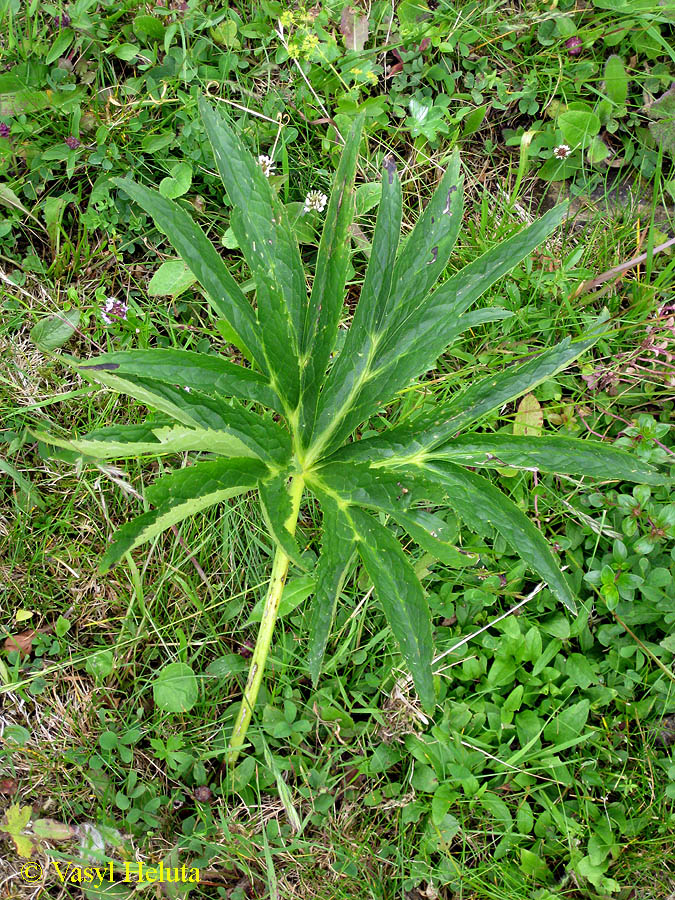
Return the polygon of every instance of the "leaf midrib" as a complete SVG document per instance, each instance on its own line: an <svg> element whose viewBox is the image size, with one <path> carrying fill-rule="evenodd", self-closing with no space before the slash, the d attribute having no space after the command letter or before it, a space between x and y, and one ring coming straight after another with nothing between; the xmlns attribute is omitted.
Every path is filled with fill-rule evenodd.
<svg viewBox="0 0 675 900"><path fill-rule="evenodd" d="M353 407L353 401L368 382L376 377L380 370L371 370L383 333L369 335L371 339L367 360L361 373L355 381L346 399L342 404L340 409L331 420L330 425L321 432L308 448L306 459L306 465L311 466L319 460L331 437L345 419Z"/></svg>

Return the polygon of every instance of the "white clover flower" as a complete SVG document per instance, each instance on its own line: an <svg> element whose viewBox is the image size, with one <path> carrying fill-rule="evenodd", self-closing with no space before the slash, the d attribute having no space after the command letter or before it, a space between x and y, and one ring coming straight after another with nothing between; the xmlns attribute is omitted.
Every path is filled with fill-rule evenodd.
<svg viewBox="0 0 675 900"><path fill-rule="evenodd" d="M567 158L571 153L571 148L565 144L561 144L553 149L553 155L556 159L563 160Z"/></svg>
<svg viewBox="0 0 675 900"><path fill-rule="evenodd" d="M108 297L101 312L101 317L107 325L112 324L113 319L127 320L128 304L122 300L114 297Z"/></svg>
<svg viewBox="0 0 675 900"><path fill-rule="evenodd" d="M311 210L314 210L320 213L324 211L328 198L324 193L317 191L310 191L306 197L303 209L303 213L307 213Z"/></svg>
<svg viewBox="0 0 675 900"><path fill-rule="evenodd" d="M274 174L274 170L275 164L273 160L268 156L261 153L258 157L258 162L262 169L264 175L268 178Z"/></svg>

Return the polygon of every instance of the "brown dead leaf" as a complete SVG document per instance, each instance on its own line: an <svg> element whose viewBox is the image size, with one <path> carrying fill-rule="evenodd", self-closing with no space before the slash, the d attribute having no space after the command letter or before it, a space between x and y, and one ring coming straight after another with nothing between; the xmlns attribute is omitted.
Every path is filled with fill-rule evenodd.
<svg viewBox="0 0 675 900"><path fill-rule="evenodd" d="M357 223L352 223L349 227L349 232L356 245L362 250L369 250L370 246L370 242L363 231Z"/></svg>
<svg viewBox="0 0 675 900"><path fill-rule="evenodd" d="M349 50L354 50L359 51L363 49L367 40L369 32L369 26L368 17L360 15L358 11L350 6L346 6L341 15L339 30L343 37L345 46Z"/></svg>
<svg viewBox="0 0 675 900"><path fill-rule="evenodd" d="M0 794L3 794L7 796L13 796L16 792L18 788L18 783L15 779L9 778L4 779L0 780Z"/></svg>
<svg viewBox="0 0 675 900"><path fill-rule="evenodd" d="M38 632L34 629L30 629L15 635L7 637L4 643L4 648L6 652L19 651L21 655L25 656L30 654L33 640Z"/></svg>

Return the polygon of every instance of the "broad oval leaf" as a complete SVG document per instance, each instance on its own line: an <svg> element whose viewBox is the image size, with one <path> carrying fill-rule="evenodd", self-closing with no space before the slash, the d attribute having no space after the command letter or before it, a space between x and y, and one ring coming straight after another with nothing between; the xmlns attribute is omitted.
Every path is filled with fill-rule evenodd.
<svg viewBox="0 0 675 900"><path fill-rule="evenodd" d="M199 693L197 678L192 668L184 662L173 662L162 667L153 683L153 697L158 708L166 712L177 713L190 711L198 701Z"/></svg>
<svg viewBox="0 0 675 900"><path fill-rule="evenodd" d="M148 295L152 297L161 296L178 296L193 285L197 280L195 276L182 260L166 260L157 270L152 277L148 285Z"/></svg>
<svg viewBox="0 0 675 900"><path fill-rule="evenodd" d="M284 586L279 605L278 616L283 617L291 613L315 591L316 585L316 577L309 575L303 575L288 580ZM263 612L263 601L258 601L247 620L248 625L262 620Z"/></svg>
<svg viewBox="0 0 675 900"><path fill-rule="evenodd" d="M524 436L528 437L537 436L541 434L543 426L543 414L540 403L532 393L528 393L523 397L518 406L513 427L513 434L517 436Z"/></svg>
<svg viewBox="0 0 675 900"><path fill-rule="evenodd" d="M79 324L81 316L80 311L75 308L67 311L56 313L41 319L31 329L30 336L32 340L41 350L54 350L64 345L75 333Z"/></svg>

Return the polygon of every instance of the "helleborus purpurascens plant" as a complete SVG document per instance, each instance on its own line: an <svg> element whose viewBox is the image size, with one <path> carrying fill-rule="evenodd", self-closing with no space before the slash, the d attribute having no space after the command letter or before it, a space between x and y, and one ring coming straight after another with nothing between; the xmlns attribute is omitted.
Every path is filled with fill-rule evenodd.
<svg viewBox="0 0 675 900"><path fill-rule="evenodd" d="M310 293L296 239L279 198L255 159L221 116L202 100L201 113L232 207L231 226L256 284L255 306L249 302L215 248L181 205L126 178L115 183L151 215L204 288L212 309L249 365L238 365L225 356L165 349L112 352L77 366L82 374L165 414L172 422L105 427L71 442L40 436L91 458L109 459L192 451L202 454L192 464L163 476L145 491L152 509L119 528L101 563L104 572L127 553L188 516L255 489L276 548L260 627L239 714L231 736L229 758L233 762L241 750L256 700L289 566L306 567L294 535L305 491L315 495L324 518L307 645L309 670L315 683L319 677L338 595L353 559L360 560L372 582L425 710L433 709L432 624L424 591L406 554L380 514L397 524L426 552L452 566L459 555L441 511L451 509L472 529L500 533L570 611L575 600L544 537L522 511L474 468L509 466L654 483L662 480L655 470L627 453L598 443L555 435L530 437L464 431L479 419L559 372L594 343L595 336L572 344L568 339L517 366L468 385L445 401L372 437L351 440L360 426L435 365L437 358L471 326L505 317L507 311L491 308L468 311L481 294L535 249L561 223L565 208L558 207L439 284L462 223L463 197L458 155L453 157L433 197L406 240L401 241L402 192L393 161L383 162L381 200L360 300L339 354L335 353L350 255L349 229L354 211L354 182L362 122L357 122L348 138L333 184Z"/></svg>

